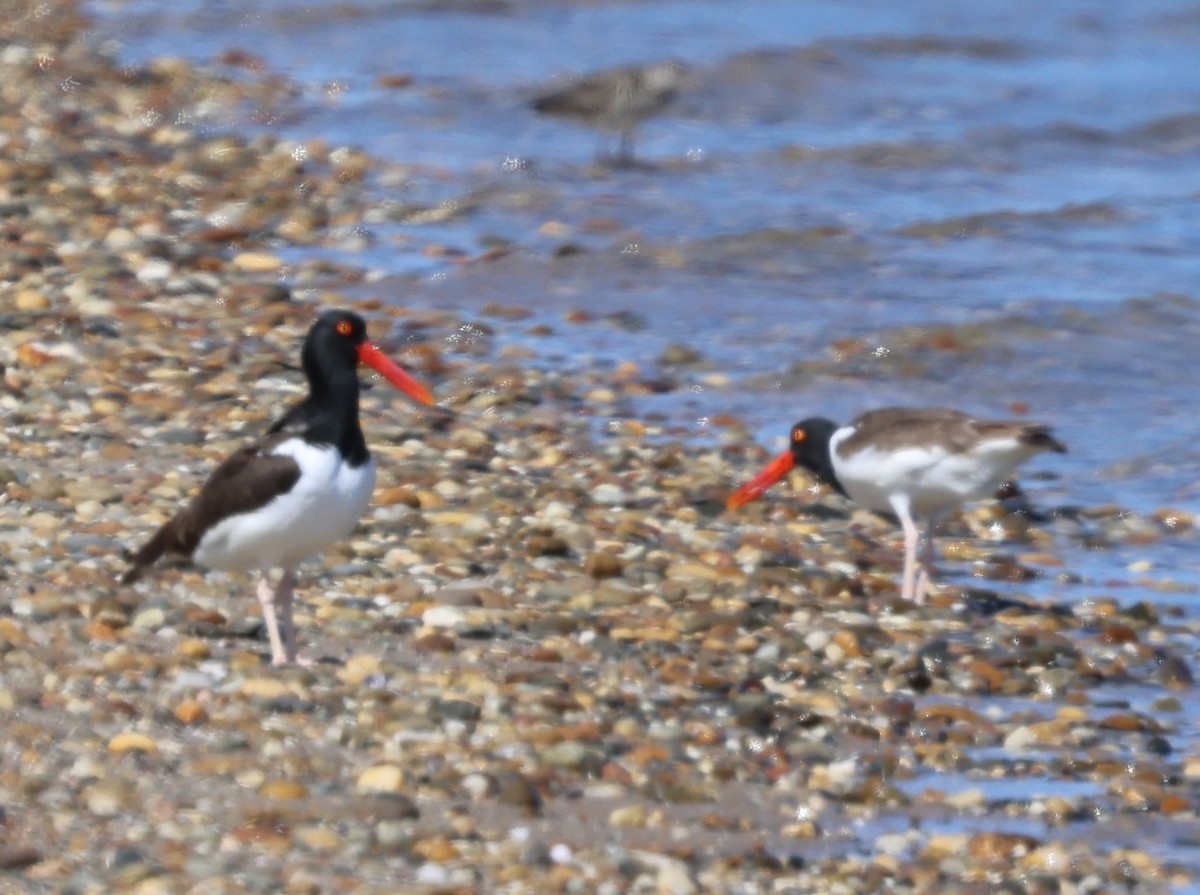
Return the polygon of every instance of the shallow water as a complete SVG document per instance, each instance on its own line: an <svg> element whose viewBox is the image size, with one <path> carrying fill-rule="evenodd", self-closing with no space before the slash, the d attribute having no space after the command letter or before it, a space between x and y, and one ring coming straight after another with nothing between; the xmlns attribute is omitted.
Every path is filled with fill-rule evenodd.
<svg viewBox="0 0 1200 895"><path fill-rule="evenodd" d="M779 447L792 419L816 413L840 419L888 403L949 405L996 416L1021 410L1053 424L1072 452L1031 462L1023 481L1035 502L1044 506L1116 504L1144 513L1166 505L1200 513L1200 361L1200 234L1196 226L1200 144L1200 10L1185 0L1140 3L828 2L471 3L352 2L321 6L273 0L254 3L93 2L98 36L132 63L167 54L215 63L232 47L245 50L299 87L285 109L212 110L196 127L273 131L363 148L409 170L404 183L379 185L381 200L456 207L440 224L379 223L369 239L319 253L372 271L366 292L405 304L482 311L490 301L532 310L524 321L491 320L497 345L529 349L532 363L564 367L632 361L653 369L668 346L682 341L700 351L707 364L677 373L686 387L617 410L657 419L669 436L720 440L713 417L736 412L769 448ZM695 81L672 113L645 125L637 145L643 167L618 171L593 164L596 135L526 111L528 98L573 73L676 55L695 67ZM1062 544L1064 567L1083 581L1066 586L1050 576L1020 590L1069 603L1098 594L1198 608L1200 552L1196 535L1100 551ZM422 249L445 245L475 256L500 241L513 251L493 263L464 265ZM1173 738L1194 746L1194 727L1181 721ZM587 309L594 322L565 322L571 309ZM412 78L408 86L383 86L381 76ZM583 251L557 258L564 243Z"/></svg>
<svg viewBox="0 0 1200 895"><path fill-rule="evenodd" d="M1192 411L1200 305L1152 300L1134 312L1122 303L1168 293L1195 297L1200 276L1193 176L1200 153L1200 13L1181 0L1099 9L1092 4L872 4L763 2L735 8L719 2L621 4L355 3L324 7L274 0L245 9L240 4L97 2L98 38L118 40L123 59L177 54L211 62L231 47L245 50L299 85L292 109L263 122L250 110L213 116L211 127L269 127L300 139L318 135L417 167L404 195L460 202L473 195L473 209L440 225L381 227L374 241L345 259L395 277L378 288L407 303L477 307L490 300L525 305L556 320L565 306L639 313L643 331L567 326L538 348L550 355L655 360L666 343L686 340L738 380L735 388L650 399L646 404L702 431L701 420L725 409L739 412L769 441L780 437L793 417L816 410L838 417L889 402L950 404L997 414L1017 400L1058 427L1073 453L1039 465L1062 473L1075 502L1115 501L1139 509L1171 502L1197 506L1200 423ZM674 112L645 126L638 151L656 166L619 172L593 166L594 134L526 112L522 103L544 85L576 72L670 55L694 65L695 81ZM998 327L990 354L964 353L897 376L891 329L981 322ZM795 361L829 358L831 341L852 336L874 338L888 363L802 384L788 379ZM517 251L478 274L421 253L427 243L479 252L489 237L509 241ZM590 253L561 260L550 254L565 239L537 233L552 220ZM1002 330L1015 311L1027 325L1009 339ZM381 87L381 74L412 78L408 87ZM526 325L500 336L521 341Z"/></svg>
<svg viewBox="0 0 1200 895"><path fill-rule="evenodd" d="M1070 799L1093 798L1104 794L1104 788L1095 782L1086 780L1069 780L1034 777L1023 778L1019 783L1009 778L996 779L965 774L943 773L920 776L910 781L898 781L897 788L911 796L920 796L927 791L932 790L949 795L970 791L978 791L986 802L1027 801L1055 796Z"/></svg>

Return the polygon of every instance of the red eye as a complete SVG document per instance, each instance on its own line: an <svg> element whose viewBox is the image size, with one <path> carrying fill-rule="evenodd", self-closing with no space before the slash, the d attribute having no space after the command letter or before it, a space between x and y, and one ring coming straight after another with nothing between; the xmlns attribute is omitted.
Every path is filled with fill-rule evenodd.
<svg viewBox="0 0 1200 895"><path fill-rule="evenodd" d="M351 322L346 320L344 320L337 323L335 329L337 333L343 336L350 336L353 332L353 326Z"/></svg>

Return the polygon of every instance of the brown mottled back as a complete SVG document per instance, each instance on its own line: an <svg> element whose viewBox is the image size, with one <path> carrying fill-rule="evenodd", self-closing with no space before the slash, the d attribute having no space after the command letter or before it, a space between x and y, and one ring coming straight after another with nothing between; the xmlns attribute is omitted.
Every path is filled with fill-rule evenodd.
<svg viewBox="0 0 1200 895"><path fill-rule="evenodd" d="M980 420L959 411L940 408L888 408L864 413L853 422L855 432L837 445L837 453L844 459L868 448L884 451L913 447L940 447L951 453L969 452L985 441L1010 437L1037 449L1066 453L1066 447L1052 435L1050 427L1044 424L1021 421L996 421Z"/></svg>
<svg viewBox="0 0 1200 895"><path fill-rule="evenodd" d="M625 129L661 111L674 99L686 76L687 69L683 64L673 60L649 66L630 66L606 70L580 79L565 87L539 97L532 102L532 108L541 113L576 118L600 127Z"/></svg>

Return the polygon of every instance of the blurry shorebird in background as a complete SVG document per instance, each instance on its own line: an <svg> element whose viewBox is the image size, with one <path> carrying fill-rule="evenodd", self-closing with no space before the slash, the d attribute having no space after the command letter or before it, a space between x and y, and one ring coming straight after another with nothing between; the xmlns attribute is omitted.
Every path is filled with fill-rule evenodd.
<svg viewBox="0 0 1200 895"><path fill-rule="evenodd" d="M602 132L597 154L598 161L610 161L619 165L633 165L633 134L640 123L664 111L678 95L690 75L688 67L678 60L668 60L645 66L629 66L605 70L581 78L562 88L542 95L532 101L531 108L542 114L571 119ZM607 151L609 133L619 134L619 150L614 158Z"/></svg>

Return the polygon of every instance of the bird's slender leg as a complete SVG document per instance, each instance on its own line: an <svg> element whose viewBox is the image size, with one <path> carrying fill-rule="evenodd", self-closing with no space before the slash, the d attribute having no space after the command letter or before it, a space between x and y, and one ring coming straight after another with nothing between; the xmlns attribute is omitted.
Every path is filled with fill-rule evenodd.
<svg viewBox="0 0 1200 895"><path fill-rule="evenodd" d="M276 589L271 586L269 571L263 570L257 589L257 597L260 604L270 643L273 665L281 665L288 661L280 633L275 604L277 593ZM290 602L288 608L288 617L290 622Z"/></svg>
<svg viewBox="0 0 1200 895"><path fill-rule="evenodd" d="M631 130L624 130L620 132L619 153L616 162L622 166L631 166L633 161L633 142Z"/></svg>
<svg viewBox="0 0 1200 895"><path fill-rule="evenodd" d="M914 603L920 605L925 603L927 596L930 579L930 576L923 563L917 573L916 577L915 592L913 598Z"/></svg>
<svg viewBox="0 0 1200 895"><path fill-rule="evenodd" d="M284 654L282 662L273 659L273 664L293 663L304 664L298 658L294 619L294 593L297 577L294 569L284 569L275 592L275 597L281 611Z"/></svg>
<svg viewBox="0 0 1200 895"><path fill-rule="evenodd" d="M936 554L934 537L940 521L936 516L931 518L926 527L925 536L921 551L921 561L916 583L915 602L921 604L925 603L927 592L935 570Z"/></svg>
<svg viewBox="0 0 1200 895"><path fill-rule="evenodd" d="M916 554L919 538L919 531L911 516L909 499L903 495L895 495L890 498L890 503L901 524L904 534L905 554L901 598L916 603L923 602L924 593L918 595L916 587Z"/></svg>
<svg viewBox="0 0 1200 895"><path fill-rule="evenodd" d="M597 165L600 166L611 163L612 155L610 147L609 134L602 130L598 134L595 160Z"/></svg>

